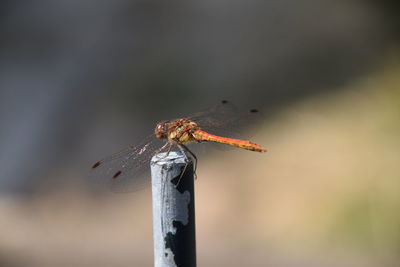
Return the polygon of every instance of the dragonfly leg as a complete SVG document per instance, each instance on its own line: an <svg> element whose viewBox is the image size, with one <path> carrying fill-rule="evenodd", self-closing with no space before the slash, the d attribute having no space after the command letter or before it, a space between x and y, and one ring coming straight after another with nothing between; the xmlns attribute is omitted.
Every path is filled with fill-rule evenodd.
<svg viewBox="0 0 400 267"><path fill-rule="evenodd" d="M165 149L167 147L168 147L166 155L160 158L158 158L158 160L162 160L168 157L170 152L171 152L172 146L174 144L172 144L168 142L166 143L160 148L154 152L154 156L155 155L159 153Z"/></svg>
<svg viewBox="0 0 400 267"><path fill-rule="evenodd" d="M186 154L186 151L182 144L177 144L178 147L183 154L185 158L185 165L181 173L177 183L176 183L175 187L177 187L179 184L186 170L188 165L189 165L189 159Z"/></svg>
<svg viewBox="0 0 400 267"><path fill-rule="evenodd" d="M193 157L194 161L194 173L196 173L197 168L197 164L198 160L197 157L186 145L180 144L186 152L187 152Z"/></svg>
<svg viewBox="0 0 400 267"><path fill-rule="evenodd" d="M185 156L188 161L188 159L186 153L187 152L193 157L194 161L194 176L196 180L197 178L197 173L196 175L197 166L197 162L198 160L196 155L186 146L182 144L179 144L178 146L181 151ZM186 171L186 166L185 169Z"/></svg>
<svg viewBox="0 0 400 267"><path fill-rule="evenodd" d="M185 164L186 162L184 169L181 174L181 176L183 175L186 170L189 160L189 159L184 148L182 144L177 144L178 147L183 154L185 158Z"/></svg>

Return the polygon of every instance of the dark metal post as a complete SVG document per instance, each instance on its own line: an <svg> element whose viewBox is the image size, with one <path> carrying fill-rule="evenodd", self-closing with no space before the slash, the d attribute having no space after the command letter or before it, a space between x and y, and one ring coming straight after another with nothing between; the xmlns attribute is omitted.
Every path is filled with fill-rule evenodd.
<svg viewBox="0 0 400 267"><path fill-rule="evenodd" d="M195 224L194 187L193 162L185 163L185 156L180 152L170 152L169 154L161 153L154 156L151 161L152 189L153 211L154 258L155 262L155 267L166 267L175 266L179 267L196 266Z"/></svg>

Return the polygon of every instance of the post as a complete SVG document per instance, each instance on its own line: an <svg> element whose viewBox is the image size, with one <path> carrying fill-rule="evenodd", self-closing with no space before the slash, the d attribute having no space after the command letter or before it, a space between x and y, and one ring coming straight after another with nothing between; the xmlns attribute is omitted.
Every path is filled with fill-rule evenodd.
<svg viewBox="0 0 400 267"><path fill-rule="evenodd" d="M186 164L185 157L182 152L169 152L168 157L166 153L161 153L154 156L151 161L153 213L154 256L155 267L168 267L175 266L179 267L196 266L195 224L194 187L193 162L191 160Z"/></svg>

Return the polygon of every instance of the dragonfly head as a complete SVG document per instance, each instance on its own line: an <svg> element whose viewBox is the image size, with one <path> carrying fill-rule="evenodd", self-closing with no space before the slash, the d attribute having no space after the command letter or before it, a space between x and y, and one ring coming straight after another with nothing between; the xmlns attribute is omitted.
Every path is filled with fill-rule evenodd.
<svg viewBox="0 0 400 267"><path fill-rule="evenodd" d="M158 123L155 129L155 134L158 139L167 139L168 137L168 127L170 123L170 121L166 120L167 121L163 121L159 123Z"/></svg>

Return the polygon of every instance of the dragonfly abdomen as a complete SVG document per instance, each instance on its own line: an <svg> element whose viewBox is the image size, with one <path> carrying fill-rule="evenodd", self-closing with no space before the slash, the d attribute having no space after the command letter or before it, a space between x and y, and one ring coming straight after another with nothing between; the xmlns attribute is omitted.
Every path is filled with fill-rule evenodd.
<svg viewBox="0 0 400 267"><path fill-rule="evenodd" d="M216 142L233 146L241 148L248 150L260 152L267 152L266 148L262 147L262 146L255 143L249 141L230 138L213 135L208 133L201 130L198 130L193 133L194 138L200 141L209 141Z"/></svg>

